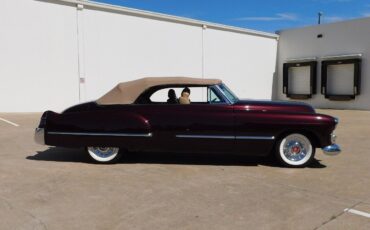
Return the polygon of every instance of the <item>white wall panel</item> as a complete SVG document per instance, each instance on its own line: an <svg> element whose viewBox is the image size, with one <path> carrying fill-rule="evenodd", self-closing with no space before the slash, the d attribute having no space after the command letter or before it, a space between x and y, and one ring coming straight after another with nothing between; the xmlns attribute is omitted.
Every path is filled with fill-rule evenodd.
<svg viewBox="0 0 370 230"><path fill-rule="evenodd" d="M262 99L271 99L272 93L272 82L275 69L277 40L275 39L260 37L251 35L212 29L206 29L204 32L204 72L205 76L220 78L241 98Z"/></svg>
<svg viewBox="0 0 370 230"><path fill-rule="evenodd" d="M143 77L166 76L214 77L223 79L240 97L270 99L275 62L277 41L275 35L192 20L123 8L98 4L90 2L54 0L1 0L0 5L0 28L2 32L0 38L0 112L25 112L51 110L60 111L76 103L97 99L118 83ZM205 93L194 92L193 96L202 94L205 98ZM84 83L80 83L80 78L84 78ZM202 29L207 23L208 29Z"/></svg>
<svg viewBox="0 0 370 230"><path fill-rule="evenodd" d="M201 35L202 31L201 27L181 24L139 17L104 11L85 9L84 12L85 50L86 70L86 92L87 100L95 99L106 92L119 82L131 80L143 77L166 76L187 76L202 77L202 42Z"/></svg>
<svg viewBox="0 0 370 230"><path fill-rule="evenodd" d="M0 40L0 112L37 111L42 111L47 109L51 109L59 111L68 106L78 102L78 68L76 43L76 8L70 5L56 4L51 4L47 2L28 0L0 0L0 27L1 31Z"/></svg>

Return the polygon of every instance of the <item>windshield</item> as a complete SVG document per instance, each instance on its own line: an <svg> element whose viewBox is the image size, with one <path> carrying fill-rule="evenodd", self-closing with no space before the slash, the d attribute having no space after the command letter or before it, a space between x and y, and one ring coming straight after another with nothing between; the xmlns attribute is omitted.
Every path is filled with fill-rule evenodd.
<svg viewBox="0 0 370 230"><path fill-rule="evenodd" d="M235 94L224 84L219 84L218 86L219 88L227 98L230 102L234 103L238 101L239 100L237 96L235 96Z"/></svg>

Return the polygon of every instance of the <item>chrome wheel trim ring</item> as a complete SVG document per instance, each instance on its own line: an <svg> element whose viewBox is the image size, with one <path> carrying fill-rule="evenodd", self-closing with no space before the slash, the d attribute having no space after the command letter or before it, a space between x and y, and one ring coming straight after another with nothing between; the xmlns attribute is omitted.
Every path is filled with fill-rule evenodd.
<svg viewBox="0 0 370 230"><path fill-rule="evenodd" d="M97 161L102 162L108 162L114 159L117 155L119 151L119 148L115 147L87 147L87 150L91 157Z"/></svg>
<svg viewBox="0 0 370 230"><path fill-rule="evenodd" d="M294 165L297 166L305 164L311 157L313 152L313 148L311 143L309 139L305 136L301 134L293 134L286 136L281 142L281 143L279 147L279 153L284 162L285 162L290 165Z"/></svg>

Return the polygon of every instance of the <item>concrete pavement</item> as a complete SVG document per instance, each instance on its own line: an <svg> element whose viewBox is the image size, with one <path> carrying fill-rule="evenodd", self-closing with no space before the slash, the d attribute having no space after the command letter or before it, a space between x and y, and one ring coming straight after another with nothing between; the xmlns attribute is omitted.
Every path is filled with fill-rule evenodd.
<svg viewBox="0 0 370 230"><path fill-rule="evenodd" d="M93 163L82 149L69 149L41 146L33 143L33 133L41 114L0 114L0 117L19 125L18 127L0 120L0 229L370 229L370 218L343 211L348 208L370 214L370 149L369 145L370 127L370 112L356 111L322 110L320 112L339 117L340 123L337 129L338 141L343 150L341 155L334 157L325 156L318 148L316 155L317 161L310 167L302 169L292 169L282 168L270 159L247 157L177 155L171 154L138 154L126 156L120 163L113 165L101 165Z"/></svg>

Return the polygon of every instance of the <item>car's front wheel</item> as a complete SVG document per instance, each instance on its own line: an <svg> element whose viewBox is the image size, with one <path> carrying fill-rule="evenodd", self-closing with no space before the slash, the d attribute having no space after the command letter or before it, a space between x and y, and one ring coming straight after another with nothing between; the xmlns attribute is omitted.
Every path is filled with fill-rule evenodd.
<svg viewBox="0 0 370 230"><path fill-rule="evenodd" d="M278 142L276 146L276 155L278 159L284 166L291 167L304 167L310 164L314 158L315 152L315 148L310 139L306 136L302 134L296 133L292 133L281 138Z"/></svg>
<svg viewBox="0 0 370 230"><path fill-rule="evenodd" d="M119 156L119 148L115 147L87 147L87 151L93 160L100 163L112 163L118 160Z"/></svg>

